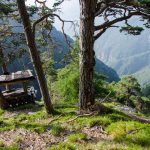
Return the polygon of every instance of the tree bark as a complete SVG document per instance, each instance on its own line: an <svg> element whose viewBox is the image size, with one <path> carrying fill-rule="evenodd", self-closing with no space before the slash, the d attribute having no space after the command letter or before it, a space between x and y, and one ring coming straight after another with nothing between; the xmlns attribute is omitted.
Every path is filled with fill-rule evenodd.
<svg viewBox="0 0 150 150"><path fill-rule="evenodd" d="M52 103L51 102L49 91L47 85L44 73L41 62L40 58L36 45L34 36L31 25L28 13L27 12L26 6L25 4L25 0L17 0L18 10L19 8L19 13L21 17L23 24L25 32L26 40L28 45L31 58L32 62L33 62L34 68L36 72L40 88L41 92L41 93L43 97L44 102L47 113L52 113L53 111Z"/></svg>
<svg viewBox="0 0 150 150"><path fill-rule="evenodd" d="M0 44L0 55L2 62L2 70L4 75L8 75L10 73L8 71L6 62L5 62L3 50Z"/></svg>
<svg viewBox="0 0 150 150"><path fill-rule="evenodd" d="M0 92L0 107L1 109L5 109L7 104L6 100L5 100L3 95L1 91Z"/></svg>
<svg viewBox="0 0 150 150"><path fill-rule="evenodd" d="M95 64L93 46L94 48L94 23L96 4L97 0L80 0L80 81L79 100L79 109L82 110L86 110L92 105L96 102L94 100L93 79L93 69Z"/></svg>

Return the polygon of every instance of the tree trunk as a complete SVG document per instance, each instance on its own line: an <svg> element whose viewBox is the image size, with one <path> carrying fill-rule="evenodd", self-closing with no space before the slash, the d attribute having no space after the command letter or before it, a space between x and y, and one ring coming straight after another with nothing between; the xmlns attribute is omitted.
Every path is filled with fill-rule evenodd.
<svg viewBox="0 0 150 150"><path fill-rule="evenodd" d="M5 62L3 50L0 44L0 55L2 62L2 70L4 75L8 75L10 73L8 71L6 62Z"/></svg>
<svg viewBox="0 0 150 150"><path fill-rule="evenodd" d="M51 101L49 92L46 81L44 73L41 62L40 58L36 45L34 36L31 25L28 13L27 12L26 6L25 4L25 0L17 0L17 3L19 11L24 27L26 38L27 43L28 45L31 58L36 72L39 84L41 92L45 105L47 113L52 113L53 111L53 109Z"/></svg>
<svg viewBox="0 0 150 150"><path fill-rule="evenodd" d="M93 46L94 48L94 37L93 39L94 33L94 20L95 16L96 2L98 0L80 0L80 81L79 100L79 106L80 110L86 110L92 105L96 102L94 101L93 78L93 69L95 64Z"/></svg>
<svg viewBox="0 0 150 150"><path fill-rule="evenodd" d="M5 100L3 95L1 91L0 92L0 107L1 109L5 109L7 104L6 100Z"/></svg>
<svg viewBox="0 0 150 150"><path fill-rule="evenodd" d="M4 75L9 75L9 74L6 63L4 62L2 65L2 70Z"/></svg>

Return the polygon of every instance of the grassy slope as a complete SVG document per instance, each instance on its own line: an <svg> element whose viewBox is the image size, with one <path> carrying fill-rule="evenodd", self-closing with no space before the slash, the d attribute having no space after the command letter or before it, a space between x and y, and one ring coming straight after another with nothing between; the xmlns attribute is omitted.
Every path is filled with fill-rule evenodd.
<svg viewBox="0 0 150 150"><path fill-rule="evenodd" d="M24 149L27 148L27 143L24 142L29 138L33 136L42 136L45 145L41 148L51 150L112 150L144 150L142 149L149 150L150 148L150 125L142 124L132 120L123 114L119 112L111 110L104 114L92 116L82 116L77 118L76 110L77 110L75 106L60 105L55 108L56 114L52 116L45 113L43 106L38 105L34 106L29 105L22 108L18 108L18 110L14 110L4 111L0 110L0 137L3 137L0 141L0 150L5 150L13 149L11 150L19 149L20 146L24 144ZM8 140L4 139L3 134L5 135L9 134L19 132L20 129L27 135L25 140L23 136L14 136L13 138L9 135L11 137ZM34 143L39 144L33 140L33 147L35 150ZM47 137L44 140L45 135ZM7 142L11 139L11 142Z"/></svg>

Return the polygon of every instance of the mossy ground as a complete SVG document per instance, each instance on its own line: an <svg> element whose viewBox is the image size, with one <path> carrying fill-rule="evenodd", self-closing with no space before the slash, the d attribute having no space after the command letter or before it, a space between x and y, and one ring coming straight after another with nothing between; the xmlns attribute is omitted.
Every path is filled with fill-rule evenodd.
<svg viewBox="0 0 150 150"><path fill-rule="evenodd" d="M29 137L29 142L33 144L34 149L38 149L34 145L43 144L43 147L39 149L56 150L136 150L150 150L150 125L146 124L142 124L138 122L132 120L127 116L120 112L113 110L107 112L99 115L85 116L81 116L77 118L77 107L72 105L71 106L64 104L55 106L55 111L56 111L54 115L47 115L44 109L43 105L35 104L37 105L27 105L23 107L20 107L14 110L10 110L4 111L0 110L0 150L7 150L26 149L26 148L30 149L30 145L27 145L26 141ZM16 134L17 136L12 137L7 134ZM39 140L39 142L36 141L36 135ZM25 137L21 135L26 134ZM41 143L40 137L42 140L42 144ZM33 136L33 141L31 140ZM15 133L19 132L19 134ZM8 139L6 138L8 135Z"/></svg>

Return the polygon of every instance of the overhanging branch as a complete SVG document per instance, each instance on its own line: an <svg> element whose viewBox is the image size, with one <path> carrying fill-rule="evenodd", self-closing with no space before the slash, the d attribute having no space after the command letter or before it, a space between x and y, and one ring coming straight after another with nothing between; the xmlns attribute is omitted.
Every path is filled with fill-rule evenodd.
<svg viewBox="0 0 150 150"><path fill-rule="evenodd" d="M114 19L114 20L107 22L104 23L98 26L95 26L95 31L108 27L109 27L117 23L128 19L132 17L133 16L143 16L149 18L150 18L150 14L142 13L144 12L140 12L136 11L138 12L133 12L129 13L129 15Z"/></svg>
<svg viewBox="0 0 150 150"><path fill-rule="evenodd" d="M67 35L64 30L64 28L65 22L73 24L75 26L74 22L73 21L63 20L59 15L52 13L48 13L50 14L47 14L42 17L33 23L33 27L32 28L34 37L35 37L35 33L36 25L46 19L51 16L52 17L56 17L61 21L62 25L62 31L65 37L66 42L69 47L72 48L72 47L69 41L68 40Z"/></svg>

